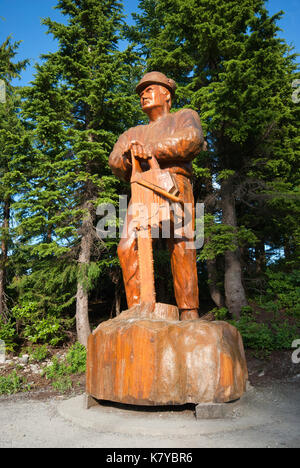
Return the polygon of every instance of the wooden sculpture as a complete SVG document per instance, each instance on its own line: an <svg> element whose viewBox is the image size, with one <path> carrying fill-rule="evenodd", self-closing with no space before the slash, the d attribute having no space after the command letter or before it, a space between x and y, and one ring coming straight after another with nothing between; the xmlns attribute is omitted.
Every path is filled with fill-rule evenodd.
<svg viewBox="0 0 300 468"><path fill-rule="evenodd" d="M179 207L188 206L190 211L183 210L193 220L194 210L191 180L192 169L191 161L203 147L204 142L201 124L197 113L189 108L170 114L171 101L175 88L175 83L160 72L152 72L145 75L137 86L143 111L147 113L150 123L132 128L120 136L109 158L110 167L117 176L131 182L132 195L118 251L125 286L128 308L117 317L100 324L88 339L86 392L94 398L139 405L163 405L170 404L226 402L239 398L245 390L248 375L242 340L238 330L226 322L207 322L198 318L198 287L196 263L196 252L193 246L193 223L179 238L172 235L167 240L171 256L171 263L177 306L156 303L154 279L151 230L157 221L170 220L170 202ZM158 206L161 212L159 217L152 216L151 206Z"/></svg>
<svg viewBox="0 0 300 468"><path fill-rule="evenodd" d="M176 87L175 82L159 72L152 72L145 75L137 86L137 91L140 96L142 109L148 116L150 121L149 125L140 125L130 129L120 136L109 158L109 163L112 170L118 177L129 181L135 172L138 181L143 183L145 188L152 184L157 185L154 180L147 180L147 173L152 176L155 170L160 171L160 181L157 186L162 188L163 175L167 179L171 176L174 182L176 193L169 191L169 199L177 202L177 196L185 206L190 205L189 217L193 219L194 203L191 180L192 174L192 161L204 146L204 140L201 124L198 114L190 109L184 109L174 113L170 113L171 101ZM199 318L198 311L198 284L195 249L186 247L193 244L194 233L192 222L182 238L175 238L171 235L167 242L170 253L175 296L181 320ZM138 253L136 233L132 226L132 214L129 209L124 228L124 232L118 248L118 253L122 269L128 307L130 308L141 303L141 290L145 287L141 280L140 263L138 259ZM137 161L145 172L141 174L135 168ZM149 164L151 168L149 172L145 169ZM132 184L134 197L134 184Z"/></svg>

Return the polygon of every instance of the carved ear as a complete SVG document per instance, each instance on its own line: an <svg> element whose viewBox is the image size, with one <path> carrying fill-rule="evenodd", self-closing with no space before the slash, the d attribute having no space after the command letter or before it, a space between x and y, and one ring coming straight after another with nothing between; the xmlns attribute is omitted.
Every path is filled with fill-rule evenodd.
<svg viewBox="0 0 300 468"><path fill-rule="evenodd" d="M167 98L167 102L169 106L169 108L171 107L172 103L172 97L171 92L167 90L168 97Z"/></svg>
<svg viewBox="0 0 300 468"><path fill-rule="evenodd" d="M169 105L171 106L172 99L171 92L165 87L163 87L163 92L166 96L167 94L167 99L166 99Z"/></svg>
<svg viewBox="0 0 300 468"><path fill-rule="evenodd" d="M164 94L165 95L167 95L166 101L168 104L170 109L172 102L172 95L170 91L164 86L160 85L160 92Z"/></svg>

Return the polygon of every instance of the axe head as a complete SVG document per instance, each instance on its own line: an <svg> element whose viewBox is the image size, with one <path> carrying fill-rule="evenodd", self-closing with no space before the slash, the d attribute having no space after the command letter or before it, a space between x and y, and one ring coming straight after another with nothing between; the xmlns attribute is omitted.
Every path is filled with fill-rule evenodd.
<svg viewBox="0 0 300 468"><path fill-rule="evenodd" d="M164 171L160 169L150 169L150 170L143 172L135 174L134 180L138 181L139 179L143 179L143 180L163 189L169 193L173 195L178 196L179 194L179 190L175 179L169 171Z"/></svg>

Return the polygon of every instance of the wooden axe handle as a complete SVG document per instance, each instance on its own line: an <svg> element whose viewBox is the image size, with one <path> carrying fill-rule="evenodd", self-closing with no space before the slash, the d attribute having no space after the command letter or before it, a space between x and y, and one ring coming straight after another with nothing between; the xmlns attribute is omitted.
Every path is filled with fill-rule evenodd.
<svg viewBox="0 0 300 468"><path fill-rule="evenodd" d="M182 200L178 197L157 186L141 179L137 180L135 180L131 183L137 183L150 189L175 202L179 202L179 204Z"/></svg>

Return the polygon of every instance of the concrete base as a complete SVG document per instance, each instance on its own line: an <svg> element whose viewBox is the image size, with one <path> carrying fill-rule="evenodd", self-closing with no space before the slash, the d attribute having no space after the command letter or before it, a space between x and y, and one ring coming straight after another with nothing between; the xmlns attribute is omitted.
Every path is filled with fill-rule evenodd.
<svg viewBox="0 0 300 468"><path fill-rule="evenodd" d="M97 400L90 395L89 394L85 394L84 397L84 405L85 409L88 409L94 406L98 406L99 404L98 400Z"/></svg>
<svg viewBox="0 0 300 468"><path fill-rule="evenodd" d="M198 404L195 409L196 419L221 419L232 418L238 415L238 412L241 408L241 404L240 399L234 402L224 403L210 403Z"/></svg>
<svg viewBox="0 0 300 468"><path fill-rule="evenodd" d="M195 415L196 419L222 419L233 418L239 415L242 408L242 404L240 399L233 402L223 403L201 403L195 406ZM84 408L89 409L93 407L97 407L100 408L103 403L101 400L98 400L88 394L84 394ZM111 402L107 402L108 405L115 405ZM189 405L190 409L193 405Z"/></svg>
<svg viewBox="0 0 300 468"><path fill-rule="evenodd" d="M250 427L266 425L266 418L263 411L257 411L256 391L252 388L236 402L227 404L231 412L231 418L228 411L224 411L225 416L220 419L220 409L225 405L206 405L204 415L204 405L189 405L169 407L143 407L99 401L87 410L87 398L84 394L62 402L57 407L59 415L79 426L103 433L127 434L131 436L139 436L143 435L169 437L179 437L207 435L225 432L234 430L245 430Z"/></svg>
<svg viewBox="0 0 300 468"><path fill-rule="evenodd" d="M196 419L222 419L233 418L240 415L240 411L242 408L241 400L239 399L233 402L223 403L201 403L195 406L195 415ZM103 401L95 399L95 398L88 394L84 394L84 408L89 409L93 407L101 408L101 405L103 405ZM106 402L107 405L115 405L111 402ZM189 405L190 409L193 405Z"/></svg>

